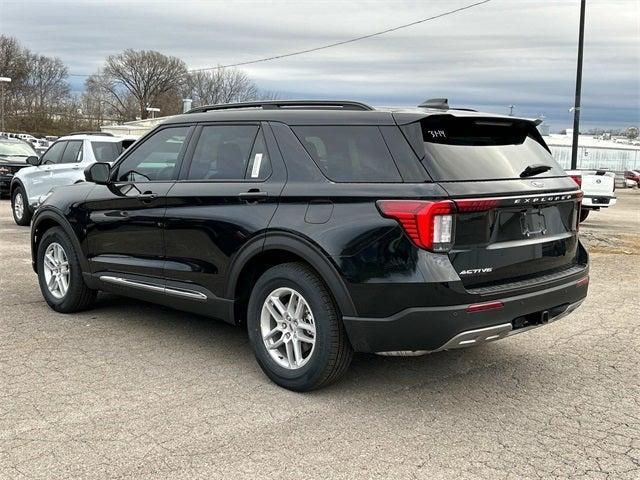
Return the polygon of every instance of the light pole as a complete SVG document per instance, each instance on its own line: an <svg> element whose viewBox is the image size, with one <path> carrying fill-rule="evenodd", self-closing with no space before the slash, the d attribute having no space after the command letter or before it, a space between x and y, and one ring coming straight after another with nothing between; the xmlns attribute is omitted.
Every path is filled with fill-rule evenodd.
<svg viewBox="0 0 640 480"><path fill-rule="evenodd" d="M513 116L513 111L515 107L515 105L511 104L513 105L510 105L506 108L509 108L510 112L509 110L509 116Z"/></svg>
<svg viewBox="0 0 640 480"><path fill-rule="evenodd" d="M155 118L155 114L156 112L160 112L160 110L159 108L151 107L146 107L146 111L150 112L151 114L151 118L153 119Z"/></svg>
<svg viewBox="0 0 640 480"><path fill-rule="evenodd" d="M7 77L0 77L0 131L5 132L4 115L4 106L5 102L4 95L4 83L11 83L11 78Z"/></svg>
<svg viewBox="0 0 640 480"><path fill-rule="evenodd" d="M573 170L577 169L577 161L580 117L581 105L581 91L582 75L583 53L584 36L585 8L586 0L581 0L580 20L579 31L578 55L577 64L575 102L573 109L574 117L573 126L572 145L571 168Z"/></svg>

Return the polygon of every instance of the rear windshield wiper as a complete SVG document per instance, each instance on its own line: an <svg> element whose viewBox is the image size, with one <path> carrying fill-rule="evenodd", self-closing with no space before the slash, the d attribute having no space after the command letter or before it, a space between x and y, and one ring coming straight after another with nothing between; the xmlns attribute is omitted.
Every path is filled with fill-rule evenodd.
<svg viewBox="0 0 640 480"><path fill-rule="evenodd" d="M543 173L551 169L552 167L548 165L540 164L528 165L520 174L520 177L523 178L533 176L538 174Z"/></svg>

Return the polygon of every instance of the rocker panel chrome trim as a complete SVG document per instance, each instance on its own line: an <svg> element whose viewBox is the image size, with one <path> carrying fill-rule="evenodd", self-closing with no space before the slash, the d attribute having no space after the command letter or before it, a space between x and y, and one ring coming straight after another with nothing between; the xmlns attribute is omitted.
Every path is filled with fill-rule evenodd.
<svg viewBox="0 0 640 480"><path fill-rule="evenodd" d="M98 278L102 281L114 284L133 287L155 292L167 294L195 300L204 301L209 298L204 293L191 290L176 289L170 287L155 285L147 283L134 281L126 278L107 275L102 275Z"/></svg>

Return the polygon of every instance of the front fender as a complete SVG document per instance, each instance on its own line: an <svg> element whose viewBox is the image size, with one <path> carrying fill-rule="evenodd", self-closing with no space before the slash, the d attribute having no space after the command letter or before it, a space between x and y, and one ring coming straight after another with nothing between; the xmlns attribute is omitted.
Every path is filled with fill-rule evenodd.
<svg viewBox="0 0 640 480"><path fill-rule="evenodd" d="M48 205L42 207L37 210L32 220L30 236L31 242L31 247L32 267L35 273L38 273L37 268L37 252L39 243L44 233L49 229L57 226L62 228L71 240L80 263L83 273L87 273L90 271L89 264L76 233L70 223L59 210L52 206Z"/></svg>

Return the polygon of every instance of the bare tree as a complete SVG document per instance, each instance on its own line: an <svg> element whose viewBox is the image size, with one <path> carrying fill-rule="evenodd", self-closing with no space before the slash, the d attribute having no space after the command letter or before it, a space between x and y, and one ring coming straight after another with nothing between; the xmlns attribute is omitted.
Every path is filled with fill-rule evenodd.
<svg viewBox="0 0 640 480"><path fill-rule="evenodd" d="M41 112L49 109L53 106L57 106L69 99L70 88L66 79L68 74L67 68L60 59L47 57L42 55L30 54L27 61L28 67L28 75L24 83L27 109Z"/></svg>
<svg viewBox="0 0 640 480"><path fill-rule="evenodd" d="M184 95L194 100L195 105L201 105L236 102L264 99L264 97L275 98L277 95L260 91L252 80L243 72L234 68L220 68L212 71L197 71L189 74L185 86Z"/></svg>
<svg viewBox="0 0 640 480"><path fill-rule="evenodd" d="M121 54L109 56L106 60L104 68L98 78L90 77L86 84L92 83L102 89L110 97L110 104L122 114L126 115L129 107L131 97L135 100L140 118L147 118L148 114L146 108L150 106L157 106L155 103L170 93L179 98L180 89L184 82L187 74L187 68L183 61L175 57L167 56L155 51L138 51L127 49Z"/></svg>

